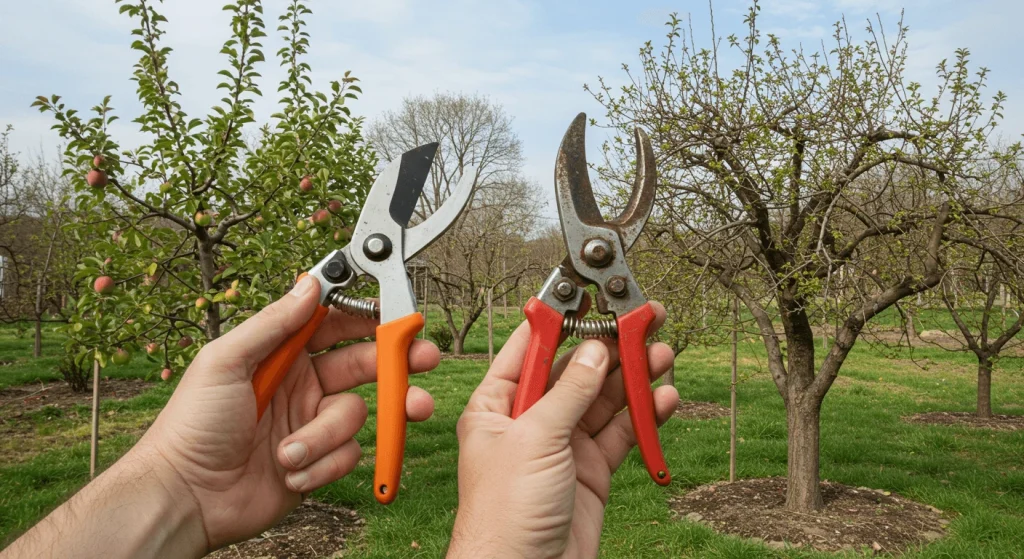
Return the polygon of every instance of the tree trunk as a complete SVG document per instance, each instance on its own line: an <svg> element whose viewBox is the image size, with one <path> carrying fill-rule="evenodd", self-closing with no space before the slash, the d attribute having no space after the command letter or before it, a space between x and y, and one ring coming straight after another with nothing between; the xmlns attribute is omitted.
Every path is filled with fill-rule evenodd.
<svg viewBox="0 0 1024 559"><path fill-rule="evenodd" d="M494 355L494 340L493 317L493 288L489 288L487 295L487 308L488 330L488 353L489 365L493 363Z"/></svg>
<svg viewBox="0 0 1024 559"><path fill-rule="evenodd" d="M468 332L468 328L463 328L454 332L452 354L455 355L463 355L465 351L465 342Z"/></svg>
<svg viewBox="0 0 1024 559"><path fill-rule="evenodd" d="M212 245L208 245L205 243L200 243L198 255L204 291L209 291L214 289L213 278L217 274L215 258ZM217 339L221 333L221 321L218 303L214 302L208 306L206 313L206 335L209 340Z"/></svg>
<svg viewBox="0 0 1024 559"><path fill-rule="evenodd" d="M977 405L976 416L983 418L990 418L992 415L991 398L991 388L992 360L988 357L979 357L977 393Z"/></svg>
<svg viewBox="0 0 1024 559"><path fill-rule="evenodd" d="M98 360L93 359L93 386L92 405L91 428L90 451L90 479L94 478L96 474L98 459L99 421L99 400L100 364Z"/></svg>
<svg viewBox="0 0 1024 559"><path fill-rule="evenodd" d="M38 358L42 356L41 347L42 343L41 339L42 333L42 324L41 315L37 314L35 318L34 330L34 334L33 357Z"/></svg>
<svg viewBox="0 0 1024 559"><path fill-rule="evenodd" d="M819 462L820 402L800 401L791 391L790 401L787 405L788 439L788 476L786 509L803 512L818 510L824 506L820 487ZM809 395L803 397L810 399Z"/></svg>

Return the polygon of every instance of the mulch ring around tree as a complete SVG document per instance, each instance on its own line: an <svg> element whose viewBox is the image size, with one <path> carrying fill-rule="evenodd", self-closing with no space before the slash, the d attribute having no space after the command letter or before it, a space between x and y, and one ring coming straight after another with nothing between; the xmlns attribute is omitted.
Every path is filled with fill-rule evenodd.
<svg viewBox="0 0 1024 559"><path fill-rule="evenodd" d="M939 509L900 497L889 492L861 487L855 488L827 481L821 484L825 508L816 513L797 513L784 509L787 482L785 478L763 478L719 483L698 487L687 493L670 499L669 505L677 519L702 523L722 533L759 540L772 549L810 548L820 551L865 551L869 553L896 553L937 540L945 535L945 527L950 523Z"/></svg>
<svg viewBox="0 0 1024 559"><path fill-rule="evenodd" d="M718 403L712 402L688 401L682 400L678 404L676 410L673 415L678 418L690 420L706 420L729 416L730 412L729 408L722 406Z"/></svg>
<svg viewBox="0 0 1024 559"><path fill-rule="evenodd" d="M340 551L364 528L365 520L359 517L356 511L319 502L307 500L297 508L276 526L256 537L241 543L231 545L208 556L221 559L238 558L259 558L296 559L333 557Z"/></svg>
<svg viewBox="0 0 1024 559"><path fill-rule="evenodd" d="M0 418L15 418L26 412L31 412L46 406L65 408L78 404L91 405L92 396L91 383L88 391L79 393L73 392L67 384L62 382L38 383L7 387L0 390ZM100 381L100 399L105 400L123 400L133 398L156 384L139 379L107 378Z"/></svg>
<svg viewBox="0 0 1024 559"><path fill-rule="evenodd" d="M1024 415L1006 415L996 414L988 418L981 418L970 412L928 412L905 417L904 421L911 423L938 425L961 426L989 429L1003 431L1011 431L1024 430Z"/></svg>

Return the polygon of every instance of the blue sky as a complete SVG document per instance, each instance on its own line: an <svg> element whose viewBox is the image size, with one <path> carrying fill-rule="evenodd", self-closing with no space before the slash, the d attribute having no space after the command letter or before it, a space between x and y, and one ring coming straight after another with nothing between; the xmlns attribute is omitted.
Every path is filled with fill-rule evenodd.
<svg viewBox="0 0 1024 559"><path fill-rule="evenodd" d="M549 200L554 153L566 125L579 110L601 117L600 108L581 87L603 76L614 84L622 79L621 63L636 64L638 48L648 39L660 44L669 12L691 16L698 43L709 44L709 10L707 2L652 0L547 0L438 0L310 1L314 14L308 18L312 42L309 60L319 87L350 69L362 82L364 96L353 105L354 111L369 118L396 107L405 95L447 90L485 94L506 107L525 146L527 176L539 185ZM129 121L138 111L130 76L135 54L128 49L130 24L111 0L0 0L0 117L0 125L15 125L14 147L25 153L43 149L52 152L59 139L49 128L51 120L28 107L35 95L60 93L70 105L86 110L108 93L122 118L115 132L126 146L142 140ZM959 47L970 48L975 65L992 69L991 88L1009 94L1004 134L1017 137L1024 129L1024 79L1019 69L1022 52L1018 27L1024 16L1024 3L1017 0L905 0L902 4L881 0L762 0L763 29L780 35L788 46L814 48L830 35L832 23L844 15L852 30L862 38L865 20L879 15L888 28L894 29L902 6L910 30L910 78L929 84L936 63ZM214 87L224 58L216 53L227 35L227 18L219 0L167 0L161 9L168 18L166 42L175 49L170 61L172 74L182 86L184 109L197 117L219 97ZM715 0L715 25L719 35L740 34L747 0ZM264 119L273 110L274 86L280 74L274 61L263 68L265 100L256 106ZM270 37L264 43L268 57L279 47L273 19L283 11L284 0L265 1ZM590 146L595 149L603 135L592 131ZM554 217L553 201L544 214Z"/></svg>

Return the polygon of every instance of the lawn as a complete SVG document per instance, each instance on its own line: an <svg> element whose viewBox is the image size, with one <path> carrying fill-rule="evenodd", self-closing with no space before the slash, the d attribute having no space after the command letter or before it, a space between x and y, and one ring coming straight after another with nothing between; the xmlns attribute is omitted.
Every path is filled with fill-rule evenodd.
<svg viewBox="0 0 1024 559"><path fill-rule="evenodd" d="M937 543L909 553L910 557L1014 557L1024 555L1024 433L906 424L899 418L913 413L942 410L970 410L974 400L974 360L969 356L929 348L883 353L864 344L857 345L824 404L822 415L822 477L851 485L887 489L951 513L950 535ZM433 372L415 377L412 382L433 392L438 404L433 420L409 426L403 491L397 502L387 507L376 504L371 494L372 465L361 465L353 475L316 493L318 499L356 509L367 521L367 532L346 551L345 557L438 557L444 552L457 505L455 424L464 405L486 369L486 361L448 360ZM825 555L794 550L774 551L753 543L719 535L701 525L672 520L666 502L669 495L727 477L728 424L726 420L689 421L673 418L661 433L674 483L665 490L650 482L635 451L615 477L604 531L603 554L608 557L820 557ZM35 433L52 441L34 456L5 451L0 458L0 542L8 542L80 486L88 477L88 410L42 410L28 415ZM741 342L740 365L738 475L742 477L785 475L786 433L783 405L766 371L760 343ZM174 386L160 385L141 396L125 402L104 402L101 465L107 466L128 449L168 397ZM677 360L677 385L684 399L717 402L728 406L729 350L722 348L686 350ZM0 385L54 378L52 357L33 362L27 356L31 342L3 329L0 339L4 354L16 357L14 364L0 368ZM1003 359L993 381L993 403L996 413L1024 413L1024 359ZM370 403L371 421L357 437L368 455L374 451L372 387L361 390ZM143 375L154 369L140 357L120 370L110 368L103 374ZM486 352L486 316L467 344L470 351ZM496 315L499 346L520 315L511 311L507 320ZM53 355L60 345L48 344L48 355Z"/></svg>

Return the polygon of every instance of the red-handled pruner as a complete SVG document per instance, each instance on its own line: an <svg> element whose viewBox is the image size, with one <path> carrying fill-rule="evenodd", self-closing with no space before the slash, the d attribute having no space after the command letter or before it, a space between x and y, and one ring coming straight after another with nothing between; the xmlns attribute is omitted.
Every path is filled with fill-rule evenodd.
<svg viewBox="0 0 1024 559"><path fill-rule="evenodd" d="M348 245L327 255L308 272L320 282L320 305L307 323L259 364L252 381L257 403L258 418L265 411L289 369L326 316L331 305L354 315L381 318L376 330L377 358L377 425L374 494L378 501L385 504L392 502L398 494L406 436L406 402L408 387L408 352L415 335L423 328L424 318L418 311L405 263L447 230L464 209L473 190L477 172L468 168L443 205L422 223L407 229L431 167L438 145L434 143L417 147L388 164L378 176L370 190ZM374 277L380 286L380 303L351 297L345 293L362 276Z"/></svg>
<svg viewBox="0 0 1024 559"><path fill-rule="evenodd" d="M569 127L559 148L555 171L556 198L562 231L568 254L562 263L554 269L537 296L529 300L523 309L531 328L531 336L511 415L515 419L540 399L546 390L552 364L563 333L583 338L616 337L629 413L642 458L652 479L660 485L667 485L671 479L659 441L647 358L646 337L655 315L628 268L624 254L636 241L652 210L656 183L655 161L649 138L639 129L635 129L637 156L634 188L627 205L620 215L609 221L604 220L594 197L585 156L586 114L580 113ZM601 314L614 314L615 320L591 320L576 316L581 307L585 286L593 284L597 287L596 305Z"/></svg>

